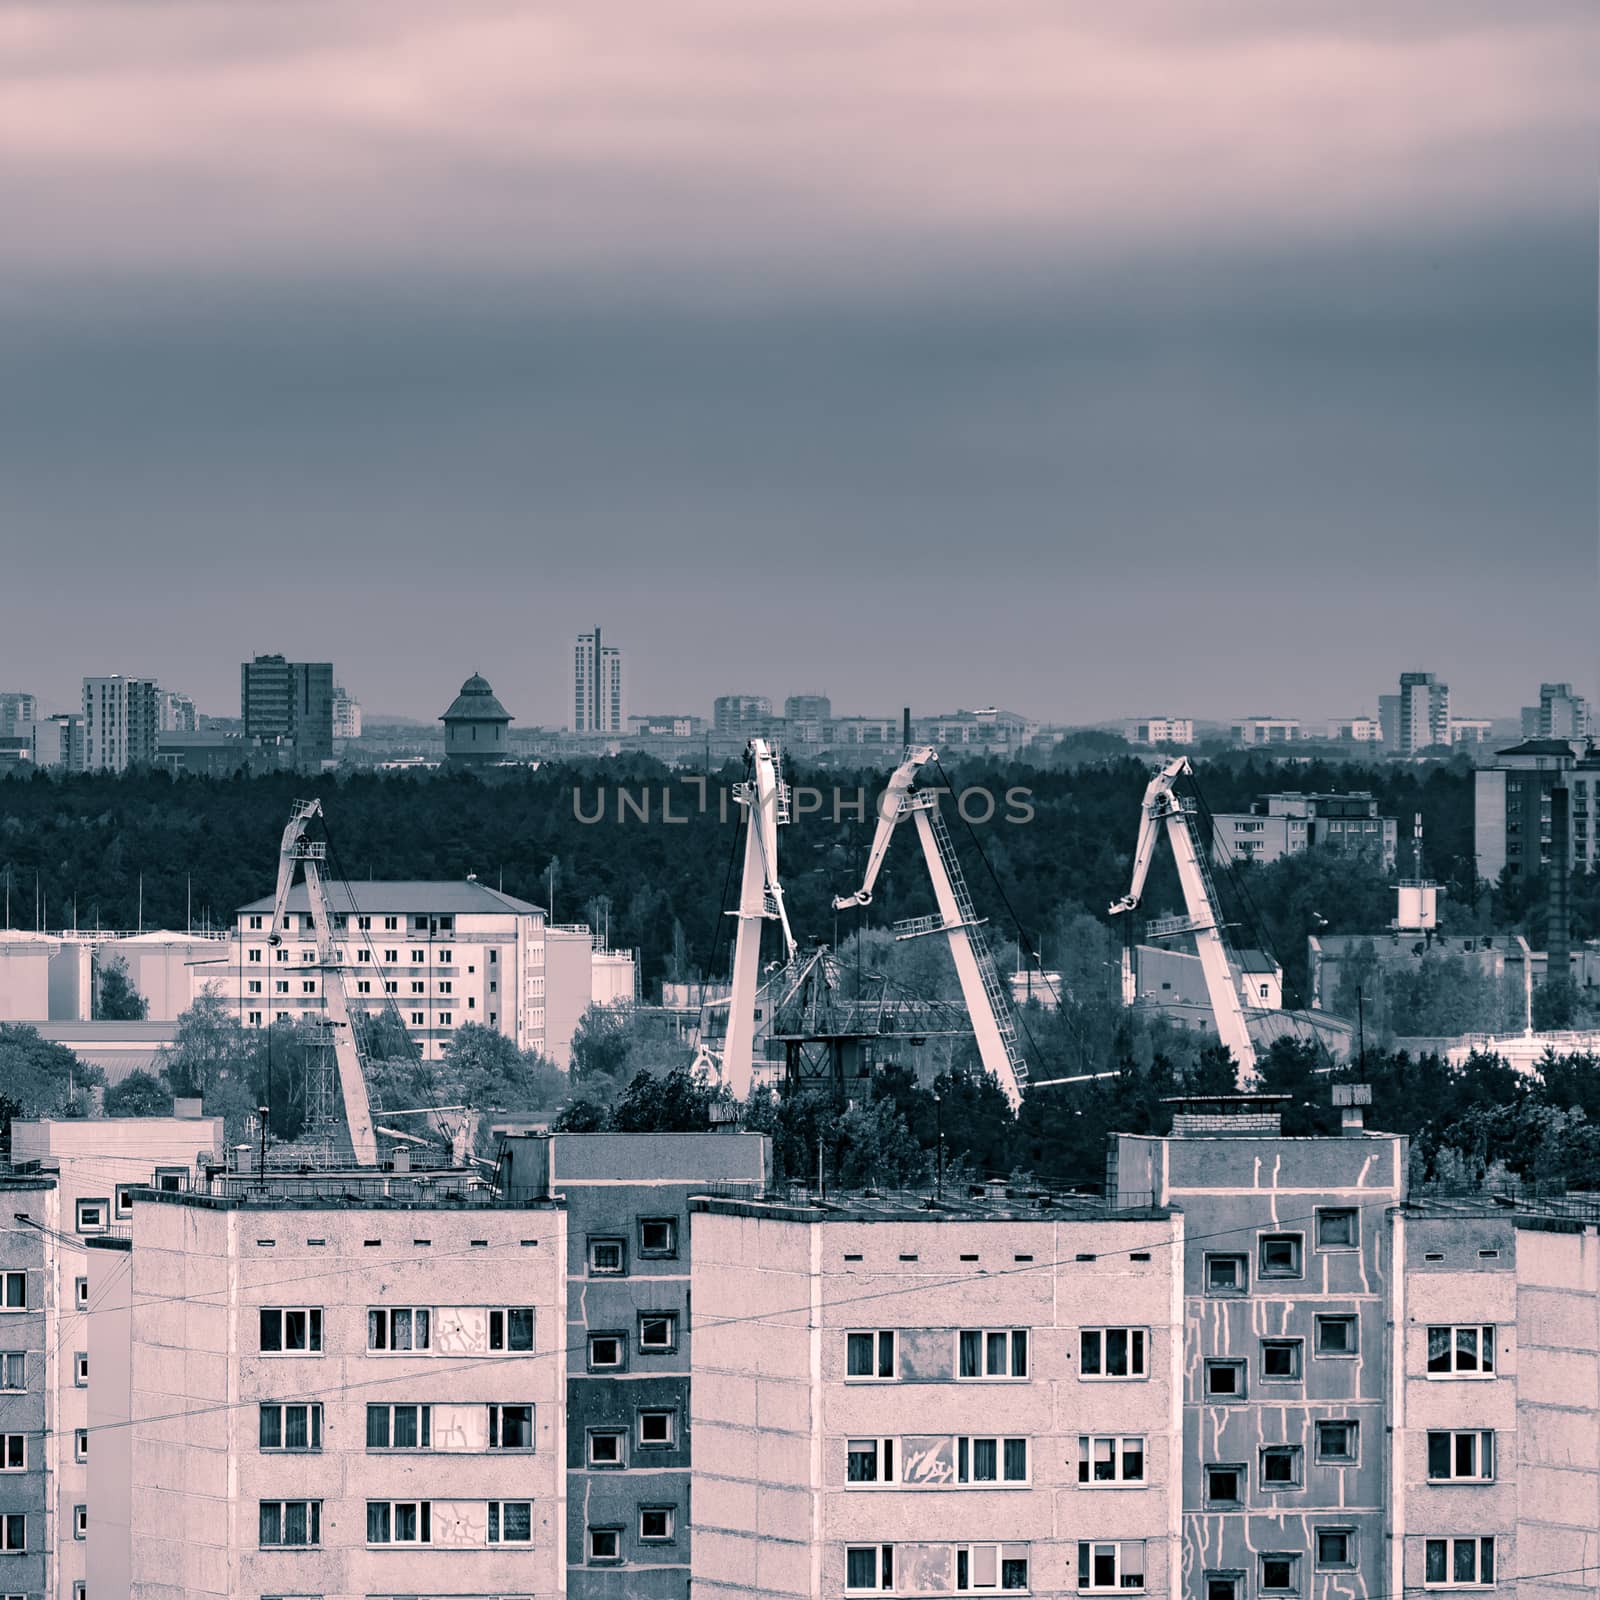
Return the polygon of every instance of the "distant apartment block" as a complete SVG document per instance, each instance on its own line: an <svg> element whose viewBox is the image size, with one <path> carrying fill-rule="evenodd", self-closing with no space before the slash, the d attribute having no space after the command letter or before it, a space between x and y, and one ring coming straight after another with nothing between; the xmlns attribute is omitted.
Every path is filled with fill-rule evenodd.
<svg viewBox="0 0 1600 1600"><path fill-rule="evenodd" d="M1302 737L1300 719L1265 716L1246 717L1233 723L1230 730L1233 743L1246 746L1294 744Z"/></svg>
<svg viewBox="0 0 1600 1600"><path fill-rule="evenodd" d="M152 766L156 763L160 720L160 689L154 679L115 676L83 678L84 769L90 771L122 772L131 768Z"/></svg>
<svg viewBox="0 0 1600 1600"><path fill-rule="evenodd" d="M706 719L693 714L630 714L628 721L628 732L630 739L689 739L701 737L706 730Z"/></svg>
<svg viewBox="0 0 1600 1600"><path fill-rule="evenodd" d="M1358 744L1379 743L1382 738L1382 725L1378 718L1366 716L1331 718L1326 722L1326 736L1330 741Z"/></svg>
<svg viewBox="0 0 1600 1600"><path fill-rule="evenodd" d="M1186 746L1194 743L1194 723L1192 718L1162 717L1133 719L1124 724L1124 736L1128 743L1152 746Z"/></svg>
<svg viewBox="0 0 1600 1600"><path fill-rule="evenodd" d="M32 693L6 692L0 694L0 737L13 737L30 730L37 717L37 699Z"/></svg>
<svg viewBox="0 0 1600 1600"><path fill-rule="evenodd" d="M782 1199L692 1198L694 1342L691 1431L694 1484L692 1575L695 1600L759 1597L1019 1593L1185 1595L1177 1506L1183 1492L1182 1385L1187 1363L1181 1297L1176 1291L1187 1218L1140 1202L1128 1215L1107 1214L1096 1202L1042 1204L998 1187L946 1194L944 1208L930 1211L922 1194Z"/></svg>
<svg viewBox="0 0 1600 1600"><path fill-rule="evenodd" d="M1380 697L1380 714L1384 744L1391 753L1409 757L1434 746L1448 746L1451 742L1450 690L1430 672L1404 672L1400 675L1398 695Z"/></svg>
<svg viewBox="0 0 1600 1600"><path fill-rule="evenodd" d="M737 737L744 733L760 730L772 717L772 702L768 696L748 694L728 694L716 698L713 705L713 729L718 736Z"/></svg>
<svg viewBox="0 0 1600 1600"><path fill-rule="evenodd" d="M1532 740L1498 751L1492 764L1481 766L1474 772L1474 844L1478 877L1494 883L1503 871L1515 876L1540 873L1551 861L1553 837L1553 792L1559 785L1568 791L1569 840L1567 858L1574 871L1600 868L1600 759L1575 756L1572 742L1560 738Z"/></svg>
<svg viewBox="0 0 1600 1600"><path fill-rule="evenodd" d="M825 722L832 718L831 700L827 695L815 694L789 695L785 700L783 715L786 720L792 722L806 721Z"/></svg>
<svg viewBox="0 0 1600 1600"><path fill-rule="evenodd" d="M33 724L33 758L38 766L70 772L84 771L87 759L85 716L81 713L56 713Z"/></svg>
<svg viewBox="0 0 1600 1600"><path fill-rule="evenodd" d="M333 760L333 668L330 662L291 662L281 655L266 655L241 664L241 714L245 739L292 745L295 766L312 771Z"/></svg>
<svg viewBox="0 0 1600 1600"><path fill-rule="evenodd" d="M344 741L359 739L362 733L362 704L341 686L335 684L332 702L332 738Z"/></svg>
<svg viewBox="0 0 1600 1600"><path fill-rule="evenodd" d="M1474 746L1486 744L1493 740L1493 720L1488 718L1462 718L1452 717L1450 725L1450 743Z"/></svg>
<svg viewBox="0 0 1600 1600"><path fill-rule="evenodd" d="M176 691L161 690L158 697L159 733L193 733L198 729L199 719L195 703L191 697Z"/></svg>
<svg viewBox="0 0 1600 1600"><path fill-rule="evenodd" d="M1555 739L1584 742L1591 733L1590 709L1585 697L1575 694L1570 683L1541 683L1538 706L1522 707L1521 717L1523 739Z"/></svg>
<svg viewBox="0 0 1600 1600"><path fill-rule="evenodd" d="M617 646L604 643L600 626L578 635L574 650L572 731L577 734L618 736L628 731L623 654Z"/></svg>
<svg viewBox="0 0 1600 1600"><path fill-rule="evenodd" d="M1222 813L1213 816L1213 858L1218 862L1253 862L1264 864L1312 848L1332 850L1347 856L1368 856L1386 872L1394 870L1398 829L1396 818L1379 817L1376 798L1364 791L1339 794L1276 793L1258 797L1248 814Z"/></svg>

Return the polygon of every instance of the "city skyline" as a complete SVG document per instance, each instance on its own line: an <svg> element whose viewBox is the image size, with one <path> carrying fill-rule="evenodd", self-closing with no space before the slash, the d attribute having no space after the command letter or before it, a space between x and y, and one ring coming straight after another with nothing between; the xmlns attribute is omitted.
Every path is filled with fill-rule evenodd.
<svg viewBox="0 0 1600 1600"><path fill-rule="evenodd" d="M44 602L8 611L2 673L61 701L85 672L154 671L214 706L240 647L371 664L355 687L376 710L431 716L467 671L482 670L523 723L561 721L570 634L597 617L680 703L825 683L841 705L958 704L973 693L1067 721L1200 707L1349 715L1350 665L1387 639L1447 676L1463 709L1519 705L1526 661L1594 696L1594 196L1588 139L1593 9L1553 0L1518 8L1220 7L1203 21L1174 0L1115 11L1000 0L975 27L963 8L784 3L765 11L695 0L687 17L616 0L561 17L469 0L444 11L398 0L332 14L264 7L197 31L187 9L22 5L0 192L13 223L1 248L10 336L0 404L9 586L34 599L73 595L73 630Z"/></svg>

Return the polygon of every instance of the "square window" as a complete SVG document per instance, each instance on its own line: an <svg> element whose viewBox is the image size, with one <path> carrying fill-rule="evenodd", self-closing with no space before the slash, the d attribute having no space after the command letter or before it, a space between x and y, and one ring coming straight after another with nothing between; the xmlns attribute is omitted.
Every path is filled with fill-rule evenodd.
<svg viewBox="0 0 1600 1600"><path fill-rule="evenodd" d="M851 1485L894 1482L895 1442L892 1438L847 1439L846 1482Z"/></svg>
<svg viewBox="0 0 1600 1600"><path fill-rule="evenodd" d="M96 1233L106 1231L109 1224L109 1202L104 1199L79 1199L76 1204L76 1230L81 1233Z"/></svg>
<svg viewBox="0 0 1600 1600"><path fill-rule="evenodd" d="M1303 1452L1299 1446L1278 1445L1264 1447L1260 1453L1260 1484L1263 1489L1277 1489L1298 1487L1302 1480L1301 1464Z"/></svg>
<svg viewBox="0 0 1600 1600"><path fill-rule="evenodd" d="M677 1224L674 1218L645 1218L639 1222L640 1252L642 1256L661 1258L672 1258L677 1256Z"/></svg>
<svg viewBox="0 0 1600 1600"><path fill-rule="evenodd" d="M534 1407L528 1403L508 1404L489 1404L488 1413L490 1449L506 1451L528 1451L534 1449Z"/></svg>
<svg viewBox="0 0 1600 1600"><path fill-rule="evenodd" d="M1317 1235L1317 1247L1324 1250L1335 1249L1353 1249L1359 1246L1358 1211L1353 1208L1321 1208L1316 1212Z"/></svg>
<svg viewBox="0 0 1600 1600"><path fill-rule="evenodd" d="M644 1409L638 1413L638 1443L641 1448L671 1448L676 1442L676 1411L669 1409Z"/></svg>
<svg viewBox="0 0 1600 1600"><path fill-rule="evenodd" d="M675 1506L642 1506L640 1510L639 1535L641 1542L660 1543L673 1541L675 1533Z"/></svg>
<svg viewBox="0 0 1600 1600"><path fill-rule="evenodd" d="M1142 1590L1144 1585L1143 1541L1101 1542L1079 1541L1078 1546L1078 1589L1082 1592Z"/></svg>
<svg viewBox="0 0 1600 1600"><path fill-rule="evenodd" d="M1243 1587L1242 1575L1225 1573L1206 1573L1205 1578L1205 1592L1206 1600L1242 1600L1241 1592Z"/></svg>
<svg viewBox="0 0 1600 1600"><path fill-rule="evenodd" d="M532 1501L490 1501L488 1507L488 1539L491 1544L510 1543L519 1544L532 1542Z"/></svg>
<svg viewBox="0 0 1600 1600"><path fill-rule="evenodd" d="M676 1349L677 1339L677 1315L673 1313L640 1313L638 1328L638 1341L641 1352L656 1353L670 1353Z"/></svg>
<svg viewBox="0 0 1600 1600"><path fill-rule="evenodd" d="M1302 1340L1263 1340L1261 1347L1261 1375L1264 1380L1279 1382L1300 1380L1302 1375Z"/></svg>
<svg viewBox="0 0 1600 1600"><path fill-rule="evenodd" d="M623 1369L625 1365L626 1343L625 1336L619 1333L591 1333L588 1337L588 1368L592 1371L613 1371Z"/></svg>
<svg viewBox="0 0 1600 1600"><path fill-rule="evenodd" d="M1317 1421L1316 1428L1316 1459L1322 1462L1341 1464L1354 1464L1358 1458L1358 1424L1352 1420Z"/></svg>
<svg viewBox="0 0 1600 1600"><path fill-rule="evenodd" d="M894 1588L893 1545L847 1546L845 1591L849 1594L888 1592Z"/></svg>
<svg viewBox="0 0 1600 1600"><path fill-rule="evenodd" d="M618 1564L621 1560L621 1529L592 1527L588 1531L588 1551L589 1561L594 1564Z"/></svg>
<svg viewBox="0 0 1600 1600"><path fill-rule="evenodd" d="M1205 1467L1205 1499L1208 1506L1225 1508L1239 1505L1243 1503L1246 1469L1242 1464L1212 1464Z"/></svg>
<svg viewBox="0 0 1600 1600"><path fill-rule="evenodd" d="M622 1467L626 1465L626 1433L620 1429L591 1429L588 1433L588 1459L590 1467Z"/></svg>
<svg viewBox="0 0 1600 1600"><path fill-rule="evenodd" d="M895 1330L875 1330L848 1333L846 1340L846 1382L893 1380L896 1376L897 1343Z"/></svg>
<svg viewBox="0 0 1600 1600"><path fill-rule="evenodd" d="M1315 1354L1319 1357L1351 1357L1358 1353L1359 1343L1357 1317L1350 1315L1329 1315L1315 1317Z"/></svg>
<svg viewBox="0 0 1600 1600"><path fill-rule="evenodd" d="M1248 1261L1245 1256L1236 1254L1207 1254L1204 1259L1205 1289L1207 1294L1219 1295L1242 1294L1248 1291Z"/></svg>
<svg viewBox="0 0 1600 1600"><path fill-rule="evenodd" d="M1302 1276L1303 1235L1297 1233L1262 1234L1258 1244L1259 1271L1263 1278L1298 1278Z"/></svg>
<svg viewBox="0 0 1600 1600"><path fill-rule="evenodd" d="M620 1237L590 1238L588 1249L589 1271L592 1276L616 1276L624 1274L626 1268L625 1243Z"/></svg>
<svg viewBox="0 0 1600 1600"><path fill-rule="evenodd" d="M1292 1553L1263 1553L1260 1558L1259 1588L1263 1592L1279 1594L1294 1593L1298 1591L1298 1578L1299 1556Z"/></svg>
<svg viewBox="0 0 1600 1600"><path fill-rule="evenodd" d="M1213 1400L1232 1401L1245 1399L1247 1391L1245 1362L1237 1360L1212 1359L1205 1362L1204 1367L1205 1398Z"/></svg>

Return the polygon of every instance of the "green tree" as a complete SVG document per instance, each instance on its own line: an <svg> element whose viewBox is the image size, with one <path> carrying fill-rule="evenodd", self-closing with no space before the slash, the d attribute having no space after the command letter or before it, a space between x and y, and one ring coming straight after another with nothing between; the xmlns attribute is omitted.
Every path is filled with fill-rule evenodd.
<svg viewBox="0 0 1600 1600"><path fill-rule="evenodd" d="M173 1096L158 1077L142 1069L135 1069L117 1083L108 1088L104 1097L103 1107L105 1115L113 1118L126 1117L171 1116L173 1109Z"/></svg>
<svg viewBox="0 0 1600 1600"><path fill-rule="evenodd" d="M174 1096L207 1098L222 1079L240 1072L249 1053L246 1032L215 986L207 985L177 1020L172 1043L162 1048L157 1057L157 1070Z"/></svg>
<svg viewBox="0 0 1600 1600"><path fill-rule="evenodd" d="M148 1003L131 982L126 962L119 956L112 955L97 964L97 1015L101 1020L140 1021L147 1017Z"/></svg>
<svg viewBox="0 0 1600 1600"><path fill-rule="evenodd" d="M84 1093L104 1084L104 1074L99 1068L83 1062L68 1048L42 1038L36 1029L23 1024L0 1024L0 1084L4 1084L6 1096L27 1118L85 1114Z"/></svg>
<svg viewBox="0 0 1600 1600"><path fill-rule="evenodd" d="M693 1073L681 1065L660 1076L643 1070L635 1075L611 1111L611 1126L618 1132L692 1132L709 1130L712 1106L729 1098L726 1090L712 1084L705 1072Z"/></svg>

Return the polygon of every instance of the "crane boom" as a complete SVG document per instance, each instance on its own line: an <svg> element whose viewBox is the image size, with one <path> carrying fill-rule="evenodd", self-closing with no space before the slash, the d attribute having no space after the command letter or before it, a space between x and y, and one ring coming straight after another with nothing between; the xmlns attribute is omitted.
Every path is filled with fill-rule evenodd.
<svg viewBox="0 0 1600 1600"><path fill-rule="evenodd" d="M1019 1045L1011 1010L938 807L938 790L918 791L913 786L919 770L935 757L933 747L910 747L879 799L878 820L862 886L853 894L834 898L834 909L868 905L896 824L907 814L913 815L938 910L935 917L915 919L895 930L903 939L942 931L946 936L983 1066L996 1081L1014 1112L1020 1105L1028 1067Z"/></svg>
<svg viewBox="0 0 1600 1600"><path fill-rule="evenodd" d="M779 774L777 757L766 739L751 739L747 752L749 779L735 787L735 800L745 808L745 844L737 927L727 1029L722 1056L722 1077L737 1098L744 1099L752 1086L756 1001L760 971L761 924L769 919L779 922L787 961L792 963L797 947L790 928L778 874L778 826L789 821L789 790Z"/></svg>
<svg viewBox="0 0 1600 1600"><path fill-rule="evenodd" d="M1187 918L1182 930L1193 934L1221 1042L1233 1054L1243 1086L1253 1087L1257 1077L1256 1055L1201 852L1189 815L1175 791L1177 779L1193 771L1187 757L1177 757L1151 779L1143 799L1129 892L1109 906L1111 915L1130 913L1138 908L1163 824L1170 840L1184 896ZM1124 951L1122 979L1124 1005L1132 1006L1138 1000L1131 944Z"/></svg>
<svg viewBox="0 0 1600 1600"><path fill-rule="evenodd" d="M295 800L282 840L270 943L280 944L296 868L302 868L315 932L318 964L324 975L324 1002L331 1029L341 1097L355 1165L377 1166L377 1147L366 1083L344 987L342 964L322 879L322 862L326 859L327 843L306 837L311 821L322 814L321 801Z"/></svg>

